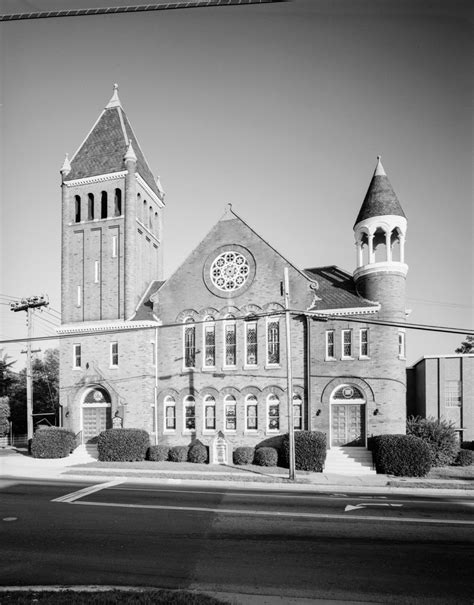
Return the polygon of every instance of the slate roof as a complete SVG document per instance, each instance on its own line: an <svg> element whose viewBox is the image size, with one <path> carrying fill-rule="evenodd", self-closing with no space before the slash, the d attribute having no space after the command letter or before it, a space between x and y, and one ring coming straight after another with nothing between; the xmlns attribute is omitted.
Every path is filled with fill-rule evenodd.
<svg viewBox="0 0 474 605"><path fill-rule="evenodd" d="M106 107L89 134L70 162L71 170L65 179L67 181L116 172L125 170L124 158L130 138L137 158L136 170L158 197L162 198L152 173L146 161L134 134L131 126L125 113L120 105Z"/></svg>
<svg viewBox="0 0 474 605"><path fill-rule="evenodd" d="M315 300L310 310L315 310L361 308L367 307L369 309L378 306L376 302L366 300L357 293L355 284L351 274L334 265L328 266L305 269L304 272L309 278L318 282L319 287L314 293L319 300Z"/></svg>
<svg viewBox="0 0 474 605"><path fill-rule="evenodd" d="M354 226L362 221L376 216L393 215L401 216L406 218L400 203L384 170L379 157L376 168Z"/></svg>

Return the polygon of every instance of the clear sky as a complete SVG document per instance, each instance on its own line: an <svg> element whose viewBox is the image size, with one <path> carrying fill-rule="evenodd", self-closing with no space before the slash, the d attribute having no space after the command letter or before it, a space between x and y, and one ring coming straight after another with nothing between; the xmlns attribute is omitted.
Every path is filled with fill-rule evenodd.
<svg viewBox="0 0 474 605"><path fill-rule="evenodd" d="M166 191L164 246L166 277L172 273L224 212L226 203L285 256L301 268L335 264L351 272L355 267L355 249L352 228L379 155L407 216L408 304L411 322L473 328L472 71L472 16L469 2L448 0L296 0L285 3L0 23L0 84L1 304L15 297L48 293L52 308L60 310L60 169L66 152L73 155L110 98L114 81L118 83L120 98L150 165ZM462 337L410 331L406 340L409 363L426 354L452 353ZM0 12L130 4L134 1L75 2L41 0L2 0ZM12 313L1 305L1 338L25 337L25 313ZM54 315L44 313L35 330L37 336L51 333ZM8 346L7 351L17 358L21 347Z"/></svg>

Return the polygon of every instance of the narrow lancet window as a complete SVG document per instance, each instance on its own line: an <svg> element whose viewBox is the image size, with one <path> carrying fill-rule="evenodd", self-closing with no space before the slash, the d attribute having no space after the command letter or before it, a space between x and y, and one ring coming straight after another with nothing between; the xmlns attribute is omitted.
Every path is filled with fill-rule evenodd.
<svg viewBox="0 0 474 605"><path fill-rule="evenodd" d="M106 219L108 215L108 199L107 192L103 191L101 193L101 219Z"/></svg>
<svg viewBox="0 0 474 605"><path fill-rule="evenodd" d="M114 216L120 216L122 213L122 194L121 190L117 188L118 189L115 189L114 212Z"/></svg>
<svg viewBox="0 0 474 605"><path fill-rule="evenodd" d="M77 223L81 221L81 200L80 196L76 195L75 198L75 222Z"/></svg>

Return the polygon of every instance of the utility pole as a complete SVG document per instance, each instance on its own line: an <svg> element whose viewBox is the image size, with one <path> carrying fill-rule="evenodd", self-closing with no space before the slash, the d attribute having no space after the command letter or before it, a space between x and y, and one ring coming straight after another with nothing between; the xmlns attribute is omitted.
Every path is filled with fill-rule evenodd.
<svg viewBox="0 0 474 605"><path fill-rule="evenodd" d="M40 351L40 349L32 351L31 346L31 341L33 334L33 309L46 306L50 303L43 296L33 296L20 301L10 303L10 308L12 312L27 311L27 346L26 351L21 352L26 353L27 357L26 368L27 392L27 436L28 442L33 438L33 387L32 364L32 353Z"/></svg>
<svg viewBox="0 0 474 605"><path fill-rule="evenodd" d="M289 480L295 480L295 453L294 430L294 426L292 374L291 343L291 334L289 302L289 283L288 268L284 267L284 289L285 311L286 335L287 376L287 394L288 416L289 448Z"/></svg>

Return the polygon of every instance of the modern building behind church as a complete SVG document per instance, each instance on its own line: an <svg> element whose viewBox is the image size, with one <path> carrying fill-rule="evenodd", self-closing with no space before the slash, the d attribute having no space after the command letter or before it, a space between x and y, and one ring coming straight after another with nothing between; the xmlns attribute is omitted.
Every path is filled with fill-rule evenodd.
<svg viewBox="0 0 474 605"><path fill-rule="evenodd" d="M370 435L405 432L406 406L405 317L405 282L408 269L404 254L407 220L379 159L353 226L358 260L352 274L333 265L301 270L289 262L229 206L207 235L168 280L163 279L162 258L164 195L160 182L154 178L115 90L112 98L73 157L62 168L62 254L61 401L65 426L78 433L83 443L91 442L119 415L125 427L142 428L150 433L152 442L170 445L187 444L196 437L208 445L220 430L233 446L256 444L288 431L288 399L292 407L295 428L325 431L330 447L349 445L365 447ZM284 292L281 285L288 270L291 337L292 392L288 394Z"/></svg>

